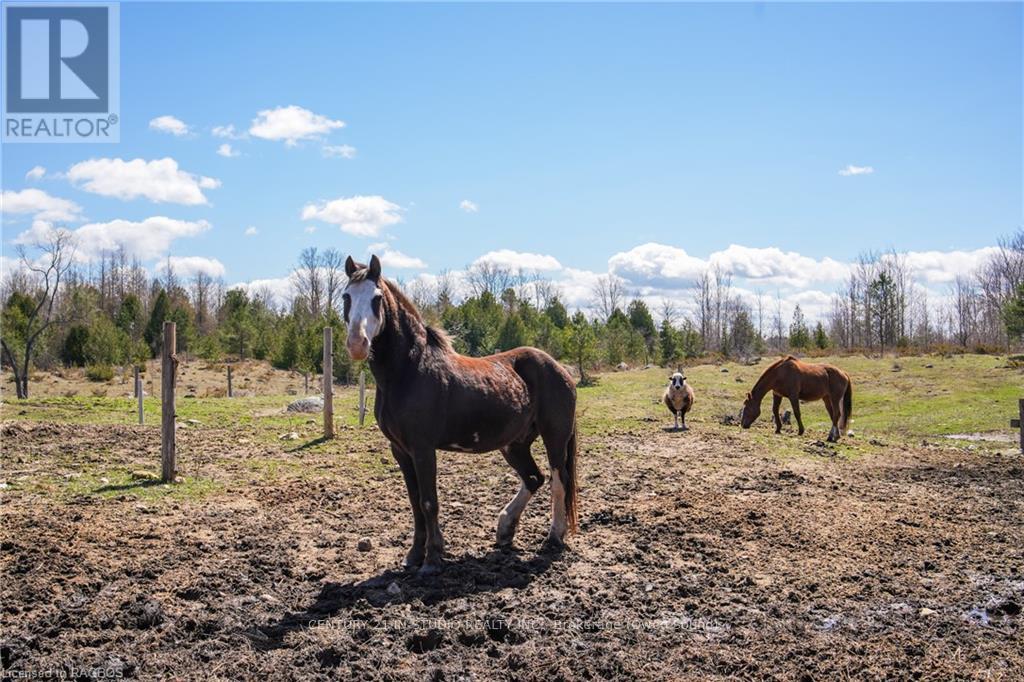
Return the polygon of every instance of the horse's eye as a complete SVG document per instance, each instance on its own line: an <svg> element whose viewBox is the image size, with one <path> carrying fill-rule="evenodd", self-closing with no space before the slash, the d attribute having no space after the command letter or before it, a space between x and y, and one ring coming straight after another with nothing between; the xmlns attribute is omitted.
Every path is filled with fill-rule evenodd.
<svg viewBox="0 0 1024 682"><path fill-rule="evenodd" d="M374 296L371 300L371 305L374 316L379 320L381 316L382 300L382 296L378 294Z"/></svg>

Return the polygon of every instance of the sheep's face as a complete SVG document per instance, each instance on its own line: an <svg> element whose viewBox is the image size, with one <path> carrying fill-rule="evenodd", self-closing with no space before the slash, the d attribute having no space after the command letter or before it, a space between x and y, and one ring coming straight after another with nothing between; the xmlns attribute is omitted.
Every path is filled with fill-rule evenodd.
<svg viewBox="0 0 1024 682"><path fill-rule="evenodd" d="M676 372L669 377L668 389L674 392L683 390L686 379L682 373Z"/></svg>

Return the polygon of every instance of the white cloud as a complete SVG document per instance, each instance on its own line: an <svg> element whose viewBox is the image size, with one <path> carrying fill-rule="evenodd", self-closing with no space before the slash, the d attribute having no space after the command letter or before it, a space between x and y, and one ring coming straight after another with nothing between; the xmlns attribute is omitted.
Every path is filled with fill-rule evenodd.
<svg viewBox="0 0 1024 682"><path fill-rule="evenodd" d="M226 271L225 266L217 259L198 256L188 256L182 257L172 256L168 259L164 259L157 268L165 273L168 260L173 271L178 278L190 278L200 273L206 274L214 278L223 277Z"/></svg>
<svg viewBox="0 0 1024 682"><path fill-rule="evenodd" d="M157 216L140 221L133 221L118 219L102 223L90 223L72 231L75 238L77 256L84 261L90 261L107 252L111 252L123 247L128 257L136 257L143 261L159 258L165 255L174 240L198 235L211 228L206 220L194 221L186 221Z"/></svg>
<svg viewBox="0 0 1024 682"><path fill-rule="evenodd" d="M301 140L322 137L332 130L344 127L345 123L339 120L333 120L295 105L290 105L258 112L249 129L249 134L258 138L277 141L283 141L289 146L294 146Z"/></svg>
<svg viewBox="0 0 1024 682"><path fill-rule="evenodd" d="M333 157L338 158L352 159L355 158L357 151L355 147L345 144L340 145L324 145L322 148L322 155L329 158Z"/></svg>
<svg viewBox="0 0 1024 682"><path fill-rule="evenodd" d="M317 228L316 226L311 225L304 228L304 232L308 234L312 234L316 232Z"/></svg>
<svg viewBox="0 0 1024 682"><path fill-rule="evenodd" d="M126 200L142 197L158 203L165 202L189 205L209 204L202 190L218 188L221 184L219 180L186 172L179 169L177 161L168 157L151 161L136 159L128 161L118 158L99 158L77 163L70 168L67 175L71 182L85 191Z"/></svg>
<svg viewBox="0 0 1024 682"><path fill-rule="evenodd" d="M254 226L250 225L245 229L244 234L248 237L255 236L259 234L259 230Z"/></svg>
<svg viewBox="0 0 1024 682"><path fill-rule="evenodd" d="M0 193L0 210L6 214L32 214L35 220L63 222L79 220L82 211L81 207L72 201L52 196L42 190L34 189L26 189L19 191L13 191L5 190Z"/></svg>
<svg viewBox="0 0 1024 682"><path fill-rule="evenodd" d="M269 294L272 299L269 303L281 305L291 300L295 294L295 289L292 277L255 279L245 282L240 282L230 286L229 289L242 289L251 297L257 294Z"/></svg>
<svg viewBox="0 0 1024 682"><path fill-rule="evenodd" d="M231 158L239 156L240 152L232 147L232 145L228 143L223 143L218 146L216 153L222 157Z"/></svg>
<svg viewBox="0 0 1024 682"><path fill-rule="evenodd" d="M562 266L557 259L549 255L515 251L507 249L502 249L485 253L474 261L473 265L486 263L516 270L522 269L527 270L548 271L561 270Z"/></svg>
<svg viewBox="0 0 1024 682"><path fill-rule="evenodd" d="M399 251L392 249L385 244L371 245L367 252L376 253L380 259L385 269L426 269L428 266L422 259L407 255Z"/></svg>
<svg viewBox="0 0 1024 682"><path fill-rule="evenodd" d="M708 266L704 260L689 255L684 249L655 243L646 243L624 252L614 254L609 260L609 271L636 285L660 288L668 288L692 285Z"/></svg>
<svg viewBox="0 0 1024 682"><path fill-rule="evenodd" d="M468 199L464 199L459 203L459 208L465 212L470 213L474 213L478 212L479 208L477 204L472 201Z"/></svg>
<svg viewBox="0 0 1024 682"><path fill-rule="evenodd" d="M30 181L37 181L41 179L45 176L46 171L45 167L37 165L35 166L27 172L25 178Z"/></svg>
<svg viewBox="0 0 1024 682"><path fill-rule="evenodd" d="M302 210L301 217L305 220L317 220L338 225L343 232L358 236L376 236L385 227L402 222L401 207L379 196L356 196L345 198L340 198L318 204L308 204Z"/></svg>
<svg viewBox="0 0 1024 682"><path fill-rule="evenodd" d="M719 266L726 272L738 277L759 281L769 284L780 284L794 286L804 286L813 281L839 281L845 279L850 272L847 265L829 258L818 260L793 252L784 252L775 247L761 248L748 247L732 244L725 250L713 253L709 258L710 264Z"/></svg>
<svg viewBox="0 0 1024 682"><path fill-rule="evenodd" d="M233 139L237 140L246 138L248 134L237 132L233 124L229 124L225 126L215 126L211 131L213 136L221 138Z"/></svg>
<svg viewBox="0 0 1024 682"><path fill-rule="evenodd" d="M911 252L905 253L905 262L910 269L914 277L931 284L943 284L953 282L958 275L969 275L980 267L1000 250L996 247L985 247L971 251L931 251Z"/></svg>
<svg viewBox="0 0 1024 682"><path fill-rule="evenodd" d="M839 170L838 175L846 177L851 176L866 175L874 173L874 168L871 166L858 166L850 164Z"/></svg>
<svg viewBox="0 0 1024 682"><path fill-rule="evenodd" d="M149 127L154 130L180 137L189 134L189 126L179 119L170 115L163 115L149 121Z"/></svg>

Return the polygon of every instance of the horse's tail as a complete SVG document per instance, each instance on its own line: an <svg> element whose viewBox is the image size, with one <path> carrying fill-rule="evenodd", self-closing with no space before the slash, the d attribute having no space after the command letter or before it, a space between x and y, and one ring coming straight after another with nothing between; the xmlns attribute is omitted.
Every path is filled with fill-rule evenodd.
<svg viewBox="0 0 1024 682"><path fill-rule="evenodd" d="M577 469L578 450L576 422L574 418L573 431L567 443L564 465L565 483L565 505L568 528L571 533L576 533L578 522L578 492Z"/></svg>
<svg viewBox="0 0 1024 682"><path fill-rule="evenodd" d="M848 426L849 420L852 413L852 382L847 378L847 386L843 398L842 421L840 428L841 431L846 431Z"/></svg>

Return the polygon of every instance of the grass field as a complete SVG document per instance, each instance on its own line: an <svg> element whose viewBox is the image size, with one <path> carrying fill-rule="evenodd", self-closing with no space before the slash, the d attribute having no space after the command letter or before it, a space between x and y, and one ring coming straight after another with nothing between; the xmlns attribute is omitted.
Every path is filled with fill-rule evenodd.
<svg viewBox="0 0 1024 682"><path fill-rule="evenodd" d="M764 449L771 457L819 456L824 452L842 458L854 458L902 446L917 446L923 442L989 450L1012 450L1014 439L1008 421L1017 414L1017 400L1024 395L1024 370L1008 366L1004 357L983 355L876 359L857 356L822 358L849 371L854 383L853 435L835 445L822 443L831 424L821 402L807 404L802 410L806 431L805 438L795 438L795 424L776 437L771 428L770 396L765 397L761 420L748 432L721 423L726 415L736 416L748 389L774 358L766 358L752 366L733 363L693 365L685 370L697 397L688 421L695 433L731 434ZM242 432L241 445L252 443L318 451L337 450L337 444L321 442L319 415L285 413L284 408L295 396L249 396L232 398L177 398L178 420L186 429ZM673 424L660 399L669 371L656 368L602 374L595 386L578 389L578 410L582 442L623 432L638 435ZM137 403L131 398L80 396L31 398L25 401L5 401L0 410L0 419L15 421L46 421L77 424L131 425L137 422ZM358 429L358 397L354 388L336 388L335 414L341 433L340 442L359 450L379 440L372 416L373 390L368 390L367 427ZM88 480L104 478L121 481L144 470L156 474L159 462L136 461L137 468L78 472ZM255 469L302 476L302 468L274 462L273 456L256 458L250 465ZM145 428L158 429L161 408L158 398L144 398ZM65 486L76 495L90 491L77 476ZM222 487L187 479L203 491L215 491ZM948 436L988 434L994 439L955 439ZM182 450L183 467L188 471L190 452ZM137 494L159 495L161 490L139 490ZM296 433L299 440L281 440L282 435Z"/></svg>
<svg viewBox="0 0 1024 682"><path fill-rule="evenodd" d="M659 400L669 372L663 368L603 374L579 394L581 529L564 554L538 549L549 521L546 487L525 511L514 551L493 550L494 518L519 483L500 455L441 454L438 471L448 566L438 579L426 582L397 569L411 537L411 519L401 476L371 415L359 427L355 389L336 390L337 438L322 441L320 415L286 413L292 395L178 398L179 483L159 483L159 403L146 397L144 426L136 425L135 401L121 397L46 395L0 405L2 437L0 636L6 670L85 669L147 679L271 677L396 679L749 678L879 678L898 670L922 679L974 678L1013 679L1024 663L1019 647L1024 586L1024 463L1008 425L1024 392L1024 372L996 356L971 356L823 359L847 369L854 382L853 436L826 445L829 423L822 403L804 405L805 436L791 426L774 435L767 397L761 419L749 431L727 423L770 358L756 366L703 364L685 368L697 396L687 432L671 432L672 418ZM296 379L254 365L250 371L275 390L295 392ZM193 368L190 380L213 391L222 370ZM609 622L647 623L642 630L608 627ZM368 552L356 548L361 537L372 540Z"/></svg>

